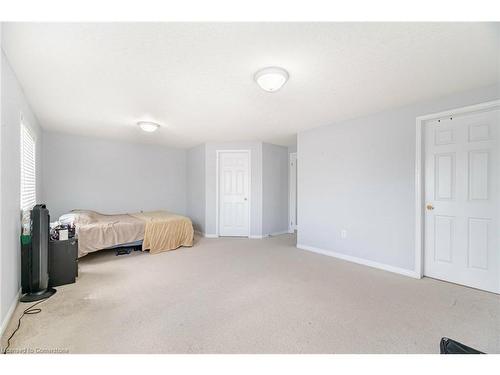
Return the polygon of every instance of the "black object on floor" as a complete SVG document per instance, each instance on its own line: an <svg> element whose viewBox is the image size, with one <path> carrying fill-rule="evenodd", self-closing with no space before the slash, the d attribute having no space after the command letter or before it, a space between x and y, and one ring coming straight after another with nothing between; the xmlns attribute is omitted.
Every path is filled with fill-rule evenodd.
<svg viewBox="0 0 500 375"><path fill-rule="evenodd" d="M28 303L47 299L56 293L56 289L50 287L45 290L40 292L33 292L27 293L22 296L19 301L24 303Z"/></svg>
<svg viewBox="0 0 500 375"><path fill-rule="evenodd" d="M54 287L68 284L75 283L78 272L78 240L74 238L66 240L49 241L49 285Z"/></svg>
<svg viewBox="0 0 500 375"><path fill-rule="evenodd" d="M116 256L123 255L127 255L131 253L133 251L141 251L142 249L142 245L137 245L139 246L127 246L129 247L124 246L120 247L116 247L115 250Z"/></svg>
<svg viewBox="0 0 500 375"><path fill-rule="evenodd" d="M48 297L43 299L42 299L32 305L23 311L23 313L19 319L18 318L18 322L17 326L10 336L7 341L7 345L4 350L2 354L7 354L10 346L10 342L11 340L19 329L21 325L22 318L26 315L34 315L39 313L43 310L40 308L36 308L34 307L38 305L45 301Z"/></svg>
<svg viewBox="0 0 500 375"><path fill-rule="evenodd" d="M444 337L440 341L440 354L486 354L454 340Z"/></svg>
<svg viewBox="0 0 500 375"><path fill-rule="evenodd" d="M116 256L123 255L127 255L131 253L133 249L132 247L118 247L120 248L116 248Z"/></svg>

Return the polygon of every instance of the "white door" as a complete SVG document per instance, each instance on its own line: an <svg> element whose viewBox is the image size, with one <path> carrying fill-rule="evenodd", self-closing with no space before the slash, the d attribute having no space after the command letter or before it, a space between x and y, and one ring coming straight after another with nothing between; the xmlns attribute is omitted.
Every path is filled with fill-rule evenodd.
<svg viewBox="0 0 500 375"><path fill-rule="evenodd" d="M249 151L220 151L219 157L219 236L249 236Z"/></svg>
<svg viewBox="0 0 500 375"><path fill-rule="evenodd" d="M297 153L290 153L289 162L289 215L289 232L292 232L297 229Z"/></svg>
<svg viewBox="0 0 500 375"><path fill-rule="evenodd" d="M485 112L471 113L428 121L425 125L425 237L424 274L428 276L488 291L500 293L500 230L499 226L500 188L500 157L499 146L500 110L496 109Z"/></svg>

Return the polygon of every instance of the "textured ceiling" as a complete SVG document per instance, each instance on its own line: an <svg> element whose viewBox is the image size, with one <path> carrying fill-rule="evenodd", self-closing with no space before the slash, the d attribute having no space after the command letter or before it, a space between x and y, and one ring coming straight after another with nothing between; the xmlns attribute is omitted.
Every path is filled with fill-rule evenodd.
<svg viewBox="0 0 500 375"><path fill-rule="evenodd" d="M500 31L498 24L488 23L222 23L3 23L3 48L43 129L61 132L188 147L207 141L258 140L286 145L293 143L298 131L407 104L499 82ZM278 93L266 93L253 82L253 73L266 66L281 66L290 72L290 80ZM155 134L142 133L135 124L138 120L153 120L165 125Z"/></svg>

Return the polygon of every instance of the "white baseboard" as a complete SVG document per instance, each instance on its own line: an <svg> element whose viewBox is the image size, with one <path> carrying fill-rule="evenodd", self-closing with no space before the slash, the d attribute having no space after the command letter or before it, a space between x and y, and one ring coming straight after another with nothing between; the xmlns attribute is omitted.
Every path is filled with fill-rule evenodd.
<svg viewBox="0 0 500 375"><path fill-rule="evenodd" d="M200 235L206 238L219 238L219 235L215 234L211 234L207 233L198 232ZM258 235L249 235L248 238L251 239L261 239L265 237L266 236ZM236 236L234 237L238 237L240 236ZM230 237L232 236L227 236Z"/></svg>
<svg viewBox="0 0 500 375"><path fill-rule="evenodd" d="M265 238L269 236L275 236L285 234L286 234L289 232L286 230L282 231L276 232L270 234L262 235L249 235L248 238L251 239L261 239ZM220 237L216 234L210 234L197 231L194 231L198 234L206 238L218 238Z"/></svg>
<svg viewBox="0 0 500 375"><path fill-rule="evenodd" d="M275 236L289 233L288 230L284 230L284 231L275 232L270 234L262 235L249 235L248 238L251 239L262 239L271 236ZM201 237L202 236L206 238L218 238L220 237L216 234L210 234L197 231L194 232L198 233Z"/></svg>
<svg viewBox="0 0 500 375"><path fill-rule="evenodd" d="M269 236L276 236L286 234L290 233L289 232L288 230L281 230L283 231L274 232L269 234Z"/></svg>
<svg viewBox="0 0 500 375"><path fill-rule="evenodd" d="M420 275L413 270L396 267L381 263L339 253L302 244L297 244L296 247L300 249L310 251L316 253L333 257L355 263L391 272L414 278L420 279Z"/></svg>
<svg viewBox="0 0 500 375"><path fill-rule="evenodd" d="M7 313L5 318L2 322L0 330L0 337L3 335L13 315L15 310L19 303L19 301L21 294L21 288L16 295L14 301L12 302L10 307Z"/></svg>
<svg viewBox="0 0 500 375"><path fill-rule="evenodd" d="M289 233L288 232L288 230L282 230L284 231L280 231L267 234L261 235L251 235L247 238L254 239L263 239L272 236L276 236Z"/></svg>
<svg viewBox="0 0 500 375"><path fill-rule="evenodd" d="M203 237L208 238L218 238L219 236L215 234L210 234L196 230L194 232Z"/></svg>

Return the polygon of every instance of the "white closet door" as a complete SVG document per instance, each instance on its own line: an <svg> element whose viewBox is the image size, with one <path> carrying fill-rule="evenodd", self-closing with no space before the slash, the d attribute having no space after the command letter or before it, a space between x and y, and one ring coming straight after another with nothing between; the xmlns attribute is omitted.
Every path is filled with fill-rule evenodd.
<svg viewBox="0 0 500 375"><path fill-rule="evenodd" d="M219 236L249 236L249 153L246 151L219 152Z"/></svg>
<svg viewBox="0 0 500 375"><path fill-rule="evenodd" d="M487 112L475 113L429 121L425 125L425 241L424 275L496 293L500 293L500 244L499 240L500 182L500 165L499 138L500 110L491 110Z"/></svg>

